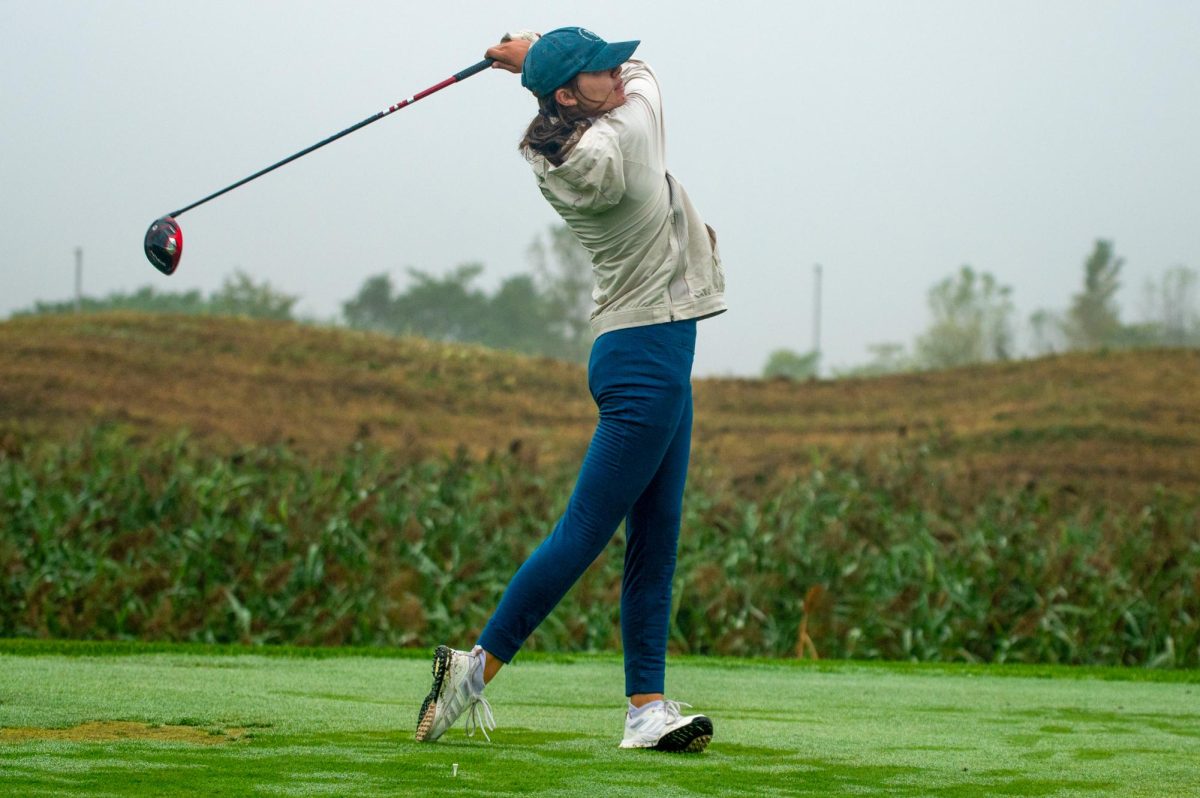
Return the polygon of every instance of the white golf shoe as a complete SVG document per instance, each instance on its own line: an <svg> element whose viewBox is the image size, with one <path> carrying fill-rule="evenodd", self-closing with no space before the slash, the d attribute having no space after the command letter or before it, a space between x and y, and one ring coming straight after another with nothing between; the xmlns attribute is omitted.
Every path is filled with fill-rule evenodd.
<svg viewBox="0 0 1200 798"><path fill-rule="evenodd" d="M652 702L635 714L633 710L627 711L624 736L619 748L647 748L661 751L698 753L704 750L712 738L713 728L711 720L703 715L683 716L679 708L689 704L667 700Z"/></svg>
<svg viewBox="0 0 1200 798"><path fill-rule="evenodd" d="M477 645L469 652L455 650L445 646L439 646L434 653L432 689L420 709L415 737L417 741L434 742L448 730L465 711L467 715L466 726L467 735L472 737L477 727L490 742L487 729L496 729L490 705L482 696L483 682L482 674L483 664L482 649Z"/></svg>

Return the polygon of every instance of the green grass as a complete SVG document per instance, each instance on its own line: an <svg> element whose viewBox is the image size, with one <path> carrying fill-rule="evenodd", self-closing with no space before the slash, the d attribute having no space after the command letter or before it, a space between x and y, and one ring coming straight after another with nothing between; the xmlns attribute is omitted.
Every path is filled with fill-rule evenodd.
<svg viewBox="0 0 1200 798"><path fill-rule="evenodd" d="M411 738L416 711L429 684L426 658L296 649L255 653L250 649L0 641L0 727L68 728L97 719L193 727L218 740L230 729L247 728L247 737L217 745L147 741L97 742L40 741L0 742L0 795L492 795L685 796L689 795L1044 796L1200 796L1200 672L1101 669L961 667L946 665L769 662L711 658L678 658L670 665L668 689L713 717L717 736L701 756L673 756L616 750L621 728L621 664L616 655L522 656L488 689L499 724L490 743L455 728L436 745L418 745Z"/></svg>

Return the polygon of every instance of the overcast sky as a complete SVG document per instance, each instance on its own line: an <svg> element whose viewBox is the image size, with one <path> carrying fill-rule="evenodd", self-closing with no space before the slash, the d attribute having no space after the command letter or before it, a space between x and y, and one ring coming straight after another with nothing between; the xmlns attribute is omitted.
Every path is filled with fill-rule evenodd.
<svg viewBox="0 0 1200 798"><path fill-rule="evenodd" d="M813 340L813 264L824 265L823 339L827 368L866 362L870 343L911 343L929 321L925 298L929 287L967 263L1012 286L1022 323L1035 308L1065 308L1081 283L1082 263L1097 237L1111 238L1126 261L1121 301L1125 319L1137 319L1142 283L1177 264L1200 268L1200 6L1195 0L1085 0L893 2L525 2L84 2L0 0L0 314L74 294L74 247L84 249L84 292L91 297L153 285L160 290L215 289L238 267L300 299L301 314L332 319L368 276L387 271L403 286L408 266L440 274L468 260L486 264L482 288L530 268L526 250L535 236L557 221L514 147L536 104L509 73L485 72L180 217L186 244L180 270L169 279L152 270L140 249L149 222L330 135L471 64L506 29L583 24L609 40L642 39L638 54L656 68L665 94L669 165L721 237L731 311L701 325L697 375L758 374L773 348L809 349Z"/></svg>

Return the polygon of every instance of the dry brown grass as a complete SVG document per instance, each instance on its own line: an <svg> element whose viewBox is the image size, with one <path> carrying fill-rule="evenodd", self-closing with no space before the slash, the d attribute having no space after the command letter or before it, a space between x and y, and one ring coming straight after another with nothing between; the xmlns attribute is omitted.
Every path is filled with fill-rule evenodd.
<svg viewBox="0 0 1200 798"><path fill-rule="evenodd" d="M157 725L120 721L93 721L67 728L19 727L0 728L0 742L13 743L23 743L31 741L55 741L101 743L132 741L145 741L207 745L217 745L241 740L246 730L239 728L202 728L194 726Z"/></svg>
<svg viewBox="0 0 1200 798"><path fill-rule="evenodd" d="M754 380L701 382L697 387L701 435L717 459L729 458L756 474L787 473L803 468L803 451L839 456L890 448L913 441L926 442L965 484L984 490L989 486L1045 482L1070 491L1132 497L1158 485L1186 491L1200 486L1200 352L1176 350L1073 355L947 371L801 384Z"/></svg>
<svg viewBox="0 0 1200 798"><path fill-rule="evenodd" d="M284 441L314 456L334 453L363 438L405 460L462 448L474 455L514 447L547 460L578 459L596 420L583 367L471 347L277 322L125 313L23 318L0 323L0 447L17 437L62 439L100 422L119 422L151 438L185 429L216 449ZM696 380L696 460L727 471L740 482L767 485L808 469L815 458L843 458L910 445L929 444L966 490L1039 482L1086 495L1135 498L1158 485L1190 492L1200 487L1200 352L1172 350L1067 356L942 372L807 383L735 379Z"/></svg>

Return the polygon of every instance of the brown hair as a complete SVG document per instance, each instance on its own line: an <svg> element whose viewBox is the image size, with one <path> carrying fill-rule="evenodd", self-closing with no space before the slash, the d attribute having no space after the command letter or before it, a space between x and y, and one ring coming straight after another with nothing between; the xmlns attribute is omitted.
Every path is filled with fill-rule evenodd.
<svg viewBox="0 0 1200 798"><path fill-rule="evenodd" d="M569 156L571 151L591 124L590 118L577 106L560 106L552 93L539 99L539 112L530 123L518 147L528 158L532 158L534 153L543 155L555 166L561 165ZM574 88L574 78L565 86Z"/></svg>

